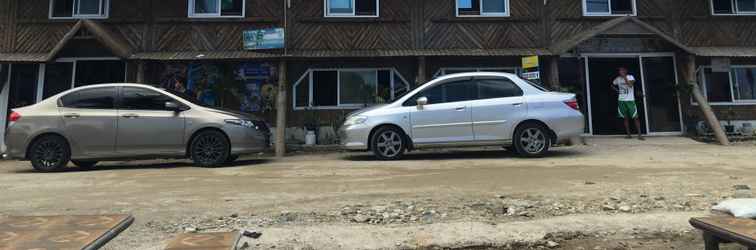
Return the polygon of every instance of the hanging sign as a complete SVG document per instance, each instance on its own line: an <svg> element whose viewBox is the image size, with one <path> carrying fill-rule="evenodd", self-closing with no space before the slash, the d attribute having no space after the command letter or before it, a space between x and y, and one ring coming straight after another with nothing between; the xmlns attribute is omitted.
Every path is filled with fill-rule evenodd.
<svg viewBox="0 0 756 250"><path fill-rule="evenodd" d="M541 77L540 76L539 57L537 56L530 56L526 57L522 57L522 66L523 70L521 76L523 78L529 80L535 81L539 81Z"/></svg>
<svg viewBox="0 0 756 250"><path fill-rule="evenodd" d="M244 48L247 50L276 49L284 48L284 28L270 28L268 29L264 29L248 30L243 32L243 38Z"/></svg>

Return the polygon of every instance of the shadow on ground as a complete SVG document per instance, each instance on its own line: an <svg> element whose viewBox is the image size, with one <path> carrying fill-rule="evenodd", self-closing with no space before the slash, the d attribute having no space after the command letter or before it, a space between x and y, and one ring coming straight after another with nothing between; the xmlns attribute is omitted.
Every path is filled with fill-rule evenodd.
<svg viewBox="0 0 756 250"><path fill-rule="evenodd" d="M82 168L71 165L58 173L69 172L88 172L107 171L130 170L166 169L183 168L199 168L201 167L196 167L190 162L186 161L164 162L156 163L148 161L130 161L126 162L107 162L99 163L95 166L90 168ZM212 168L207 168L210 169L230 168L243 167L252 167L270 162L270 159L243 159L220 167ZM35 170L29 164L27 168L20 169L11 172L15 173L42 173Z"/></svg>
<svg viewBox="0 0 756 250"><path fill-rule="evenodd" d="M505 150L466 150L462 151L458 150L434 150L430 151L418 151L406 154L404 156L400 161L413 160L442 160L465 159L524 159L513 152ZM544 159L571 157L579 156L585 153L574 148L567 149L569 150L551 151L548 152ZM369 153L356 153L342 157L343 160L356 161L379 161Z"/></svg>

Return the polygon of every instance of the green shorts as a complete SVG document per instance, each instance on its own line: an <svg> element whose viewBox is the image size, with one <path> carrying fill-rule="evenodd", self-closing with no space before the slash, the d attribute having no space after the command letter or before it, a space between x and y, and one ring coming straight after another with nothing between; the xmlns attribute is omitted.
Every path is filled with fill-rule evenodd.
<svg viewBox="0 0 756 250"><path fill-rule="evenodd" d="M634 119L638 117L638 114L636 105L635 101L619 101L618 104L618 117L621 118L630 118Z"/></svg>

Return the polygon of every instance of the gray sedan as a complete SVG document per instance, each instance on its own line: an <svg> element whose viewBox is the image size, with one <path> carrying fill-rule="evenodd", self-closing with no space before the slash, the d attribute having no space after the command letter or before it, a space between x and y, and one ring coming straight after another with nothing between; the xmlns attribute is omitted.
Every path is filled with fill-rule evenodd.
<svg viewBox="0 0 756 250"><path fill-rule="evenodd" d="M407 150L431 147L451 147L500 145L527 157L543 156L552 144L584 134L584 117L579 110L575 94L551 92L536 84L522 79L513 74L480 72L449 75L434 80L387 104L371 107L351 114L339 131L343 147L350 150L371 150L378 159L387 160L400 159Z"/></svg>
<svg viewBox="0 0 756 250"><path fill-rule="evenodd" d="M14 109L10 115L6 138L7 156L14 159L29 160L34 168L40 171L55 171L63 169L69 161L81 167L93 167L98 161L163 158L191 158L197 166L214 167L235 160L239 155L264 151L269 145L269 130L266 123L250 115L207 107L190 97L183 94L140 84L101 84L76 88L51 97L31 106Z"/></svg>

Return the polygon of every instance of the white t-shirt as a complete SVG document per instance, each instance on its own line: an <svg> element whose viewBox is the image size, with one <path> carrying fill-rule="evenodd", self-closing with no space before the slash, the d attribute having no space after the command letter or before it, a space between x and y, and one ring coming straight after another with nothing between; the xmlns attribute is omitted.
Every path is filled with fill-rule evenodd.
<svg viewBox="0 0 756 250"><path fill-rule="evenodd" d="M613 84L618 87L619 93L618 101L635 101L634 87L628 84L623 77L618 77L614 80ZM634 81L636 80L633 76L628 74L626 78L630 81Z"/></svg>

